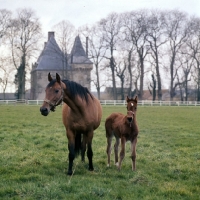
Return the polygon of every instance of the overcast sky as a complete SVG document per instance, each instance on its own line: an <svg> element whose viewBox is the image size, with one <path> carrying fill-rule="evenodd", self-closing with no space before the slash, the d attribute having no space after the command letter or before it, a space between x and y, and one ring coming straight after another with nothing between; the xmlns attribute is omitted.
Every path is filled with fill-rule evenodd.
<svg viewBox="0 0 200 200"><path fill-rule="evenodd" d="M93 24L101 19L106 17L109 13L114 12L118 13L146 8L151 9L151 8L164 9L178 9L181 11L185 11L192 16L193 14L200 17L200 0L0 0L0 9L7 9L15 12L19 8L32 8L35 12L37 17L40 18L40 22L42 23L43 33L51 31L52 26L64 20L68 20L77 28L83 25L88 24Z"/></svg>

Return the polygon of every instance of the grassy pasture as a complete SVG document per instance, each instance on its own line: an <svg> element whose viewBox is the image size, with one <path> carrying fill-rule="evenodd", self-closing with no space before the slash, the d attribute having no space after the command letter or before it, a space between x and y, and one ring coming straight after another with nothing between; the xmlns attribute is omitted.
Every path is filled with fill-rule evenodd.
<svg viewBox="0 0 200 200"><path fill-rule="evenodd" d="M138 107L137 118L140 130L138 141L137 150L136 172L131 172L130 143L126 144L126 155L122 165L122 170L118 172L113 162L111 168L107 168L106 141L104 126L105 118L112 112L125 112L125 106L117 106L103 107L103 116L101 125L95 132L93 142L94 164L95 172L90 172L87 170L88 162L82 163L79 157L75 159L74 166L74 175L70 177L66 175L67 172L68 160L67 140L65 134L65 130L61 118L61 107L57 108L55 113L52 113L47 117L42 116L39 112L39 106L0 106L0 199L76 199L85 200L108 199L129 200L137 199L162 200L174 199L196 200L200 199L200 133L199 129L200 125L200 108L196 107ZM114 161L114 155L112 152L112 161Z"/></svg>

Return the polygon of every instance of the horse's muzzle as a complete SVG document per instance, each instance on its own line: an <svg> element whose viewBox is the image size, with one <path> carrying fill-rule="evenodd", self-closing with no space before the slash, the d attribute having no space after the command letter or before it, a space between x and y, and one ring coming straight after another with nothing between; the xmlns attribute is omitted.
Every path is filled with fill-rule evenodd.
<svg viewBox="0 0 200 200"><path fill-rule="evenodd" d="M49 110L45 107L40 107L40 111L43 116L47 116L49 114Z"/></svg>

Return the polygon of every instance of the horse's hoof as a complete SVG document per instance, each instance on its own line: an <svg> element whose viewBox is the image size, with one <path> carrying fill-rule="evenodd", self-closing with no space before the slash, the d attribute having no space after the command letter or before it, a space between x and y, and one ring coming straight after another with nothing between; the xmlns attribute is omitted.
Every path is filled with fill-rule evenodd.
<svg viewBox="0 0 200 200"><path fill-rule="evenodd" d="M114 164L118 167L119 165L118 161L117 163Z"/></svg>
<svg viewBox="0 0 200 200"><path fill-rule="evenodd" d="M94 168L89 168L89 171L94 171Z"/></svg>
<svg viewBox="0 0 200 200"><path fill-rule="evenodd" d="M68 171L67 175L71 176L72 175L72 171Z"/></svg>

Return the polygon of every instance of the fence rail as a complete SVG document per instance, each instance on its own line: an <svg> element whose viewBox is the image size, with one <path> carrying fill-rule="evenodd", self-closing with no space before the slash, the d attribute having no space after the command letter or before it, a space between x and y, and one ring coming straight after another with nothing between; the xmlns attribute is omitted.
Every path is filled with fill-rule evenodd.
<svg viewBox="0 0 200 200"><path fill-rule="evenodd" d="M138 101L138 105L143 106L200 106L200 101L157 101L141 100L143 101ZM0 100L0 105L42 105L43 101L44 100L30 100L20 99L18 100ZM101 105L111 106L122 105L126 105L126 101L124 100L100 100Z"/></svg>

